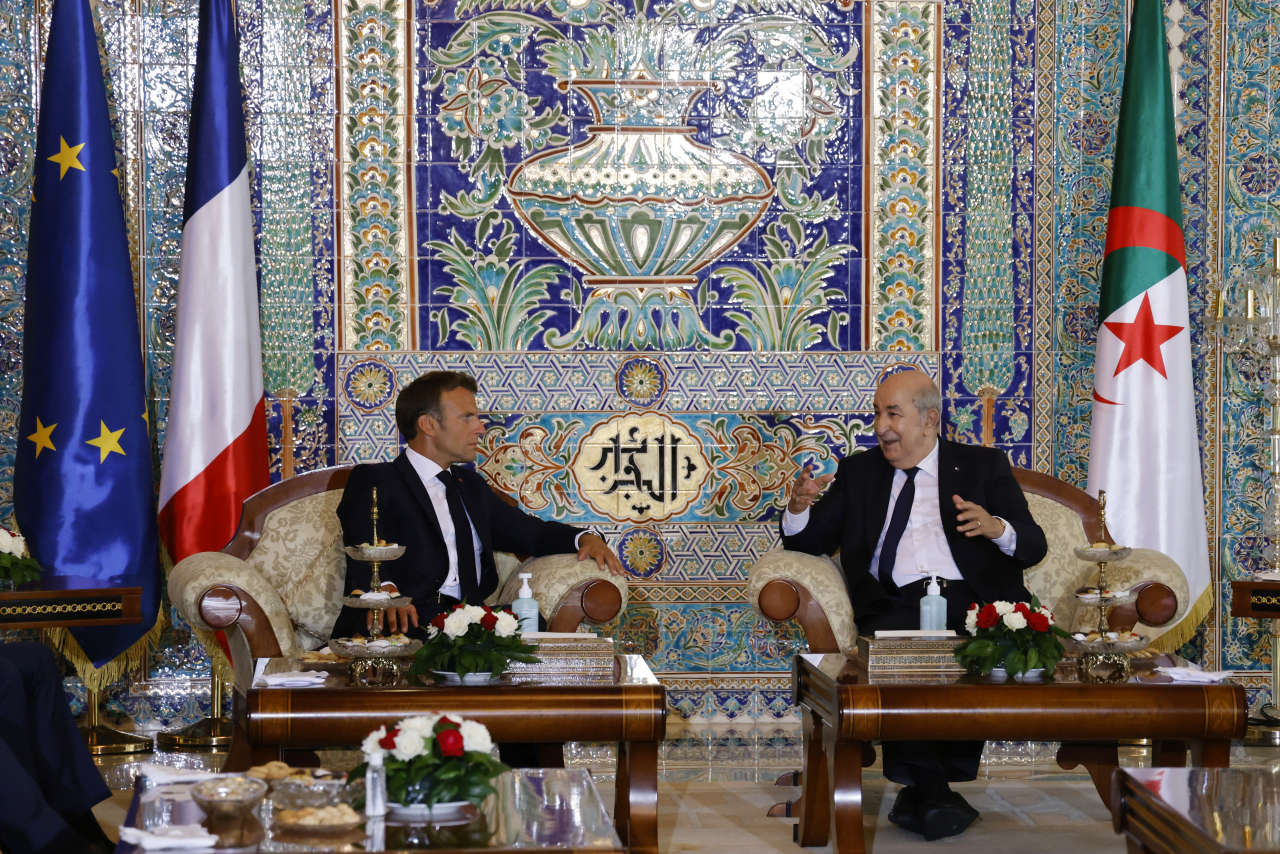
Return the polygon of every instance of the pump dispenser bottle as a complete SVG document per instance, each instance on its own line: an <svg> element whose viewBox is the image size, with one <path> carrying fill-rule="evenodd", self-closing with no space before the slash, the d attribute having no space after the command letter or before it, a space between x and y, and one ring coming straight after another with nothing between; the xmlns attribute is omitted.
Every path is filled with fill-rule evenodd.
<svg viewBox="0 0 1280 854"><path fill-rule="evenodd" d="M529 582L533 574L521 572L519 576L521 580L521 586L518 593L518 597L511 604L512 611L519 621L521 634L538 631L538 603L534 598Z"/></svg>
<svg viewBox="0 0 1280 854"><path fill-rule="evenodd" d="M925 631L940 631L946 629L946 600L940 595L940 588L936 576L931 576L926 589L926 595L920 599L920 630Z"/></svg>

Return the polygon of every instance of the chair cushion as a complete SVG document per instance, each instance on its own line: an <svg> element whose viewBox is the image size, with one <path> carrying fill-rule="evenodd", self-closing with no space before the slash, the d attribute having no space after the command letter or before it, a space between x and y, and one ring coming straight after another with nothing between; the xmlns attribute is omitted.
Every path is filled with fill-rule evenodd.
<svg viewBox="0 0 1280 854"><path fill-rule="evenodd" d="M1091 565L1076 557L1074 547L1089 545L1081 519L1073 509L1049 498L1028 492L1026 496L1033 517L1045 533L1048 549L1045 559L1024 572L1024 583L1055 616L1055 622L1067 628L1074 628L1077 618L1078 601L1073 592L1082 585Z"/></svg>
<svg viewBox="0 0 1280 854"><path fill-rule="evenodd" d="M342 490L331 490L297 499L272 511L265 519L260 539L248 559L277 589L298 632L298 644L307 649L317 648L327 640L340 611L345 577L345 556L342 550L341 529L336 510Z"/></svg>
<svg viewBox="0 0 1280 854"><path fill-rule="evenodd" d="M603 570L592 560L578 561L576 553L565 553L532 558L519 566L519 571L533 573L530 582L532 591L544 619L550 620L567 592L582 581L602 578L614 584L621 594L620 613L625 610L628 597L628 586L626 579ZM520 585L518 573L513 571L491 598L491 604L509 604L517 597Z"/></svg>

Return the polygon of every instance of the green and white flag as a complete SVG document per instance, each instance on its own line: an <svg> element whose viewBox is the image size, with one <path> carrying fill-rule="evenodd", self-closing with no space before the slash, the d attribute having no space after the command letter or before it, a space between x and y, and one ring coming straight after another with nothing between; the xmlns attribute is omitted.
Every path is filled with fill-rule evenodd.
<svg viewBox="0 0 1280 854"><path fill-rule="evenodd" d="M1187 277L1170 75L1161 0L1134 0L1117 138L1100 298L1088 492L1106 491L1108 526L1117 544L1161 550L1175 560L1187 575L1191 604L1181 622L1160 639L1159 646L1172 649L1190 637L1211 606L1210 576L1191 361Z"/></svg>

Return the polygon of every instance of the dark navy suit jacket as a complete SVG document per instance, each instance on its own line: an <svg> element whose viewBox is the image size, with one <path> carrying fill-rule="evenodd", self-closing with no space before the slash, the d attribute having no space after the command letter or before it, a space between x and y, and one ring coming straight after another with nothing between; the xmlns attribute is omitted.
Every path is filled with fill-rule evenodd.
<svg viewBox="0 0 1280 854"><path fill-rule="evenodd" d="M1042 560L1048 550L1045 535L1032 518L1024 495L1002 450L939 440L939 503L946 540L959 571L981 601L1030 599L1022 578L1022 571ZM869 569L888 511L894 469L885 459L879 446L844 458L827 493L811 509L808 525L798 534L781 537L784 547L813 554L832 554L838 549L856 619L860 620L888 609L889 595ZM956 530L958 513L951 498L954 493L981 506L991 514L1003 518L1017 532L1014 555L1006 556L986 536L967 537Z"/></svg>
<svg viewBox="0 0 1280 854"><path fill-rule="evenodd" d="M351 472L338 507L345 545L355 545L371 541L370 505L372 488L378 488L378 538L406 546L404 556L381 565L380 579L394 582L402 594L412 597L422 625L439 611L435 597L448 572L446 547L430 497L404 452L391 462L357 465ZM576 551L575 540L581 530L561 523L539 519L514 506L492 488L472 469L454 466L452 470L460 488L466 508L481 543L480 580L475 605L497 589L498 579L493 555L495 550L537 556ZM333 631L334 636L348 636L365 630L365 612L344 607ZM348 559L344 593L356 588L368 589L370 578L369 564Z"/></svg>

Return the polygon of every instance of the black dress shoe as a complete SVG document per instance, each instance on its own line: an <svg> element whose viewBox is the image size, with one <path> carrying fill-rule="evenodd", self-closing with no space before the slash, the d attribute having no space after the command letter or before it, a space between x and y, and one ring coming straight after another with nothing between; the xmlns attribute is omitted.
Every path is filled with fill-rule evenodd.
<svg viewBox="0 0 1280 854"><path fill-rule="evenodd" d="M920 833L929 841L957 835L967 829L979 816L978 811L968 804L962 796L955 792L948 790L944 794L926 801L920 808Z"/></svg>
<svg viewBox="0 0 1280 854"><path fill-rule="evenodd" d="M900 790L889 812L888 817L891 822L907 830L922 834L921 815L922 800L919 788L912 786L906 786Z"/></svg>

